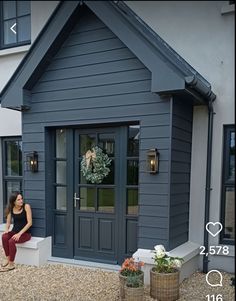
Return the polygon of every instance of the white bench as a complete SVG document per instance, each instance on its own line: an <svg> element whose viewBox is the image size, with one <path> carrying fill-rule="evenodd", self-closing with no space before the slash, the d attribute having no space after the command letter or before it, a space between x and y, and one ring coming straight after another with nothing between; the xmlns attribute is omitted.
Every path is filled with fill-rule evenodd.
<svg viewBox="0 0 236 301"><path fill-rule="evenodd" d="M186 278L187 278L193 273L197 270L198 270L200 265L199 250L199 245L195 243L189 241L168 252L170 256L182 257L184 260L183 264L180 270L180 282L181 282ZM150 269L154 266L154 262L153 257L154 255L151 250L143 249L138 249L133 255L134 258L138 261L142 261L146 264L141 268L144 272L145 276L144 275L145 283L146 284L150 284Z"/></svg>
<svg viewBox="0 0 236 301"><path fill-rule="evenodd" d="M45 264L50 256L51 256L51 237L42 238L40 237L32 237L29 241L20 244L16 244L17 248L17 252L15 260L16 263L21 264L31 265L38 266ZM0 224L0 238L5 229L5 224ZM0 239L0 245L2 245L2 239Z"/></svg>

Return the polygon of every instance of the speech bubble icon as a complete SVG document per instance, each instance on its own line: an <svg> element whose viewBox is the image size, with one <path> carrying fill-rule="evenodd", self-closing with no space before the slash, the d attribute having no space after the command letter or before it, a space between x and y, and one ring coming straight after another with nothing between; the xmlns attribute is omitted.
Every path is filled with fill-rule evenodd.
<svg viewBox="0 0 236 301"><path fill-rule="evenodd" d="M220 286L220 287L222 286L222 282L223 278L221 273L217 270L213 270L209 271L206 275L206 281L208 284L209 285L213 287L217 287ZM209 275L210 276L214 273L218 274L218 277L214 278L216 277L212 277L212 279L209 279Z"/></svg>
<svg viewBox="0 0 236 301"><path fill-rule="evenodd" d="M214 237L215 237L222 231L223 227L221 223L219 222L208 222L206 225L206 229L209 233L210 234ZM211 230L210 228L211 226Z"/></svg>

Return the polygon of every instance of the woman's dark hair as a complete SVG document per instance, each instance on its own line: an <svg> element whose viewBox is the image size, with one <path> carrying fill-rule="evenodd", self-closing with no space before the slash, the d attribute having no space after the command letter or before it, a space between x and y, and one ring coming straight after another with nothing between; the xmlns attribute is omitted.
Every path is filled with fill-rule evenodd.
<svg viewBox="0 0 236 301"><path fill-rule="evenodd" d="M9 213L11 213L14 207L16 199L17 199L18 195L22 195L21 192L17 191L15 192L14 192L10 195L8 204L5 210L5 216L7 217Z"/></svg>

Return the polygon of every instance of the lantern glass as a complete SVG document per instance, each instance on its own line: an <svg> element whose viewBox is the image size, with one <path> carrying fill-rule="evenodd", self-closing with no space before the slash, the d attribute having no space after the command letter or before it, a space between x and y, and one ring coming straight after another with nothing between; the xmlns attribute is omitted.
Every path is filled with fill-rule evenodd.
<svg viewBox="0 0 236 301"><path fill-rule="evenodd" d="M150 174L154 174L158 173L159 165L159 151L158 153L157 149L149 149L147 153L147 170Z"/></svg>
<svg viewBox="0 0 236 301"><path fill-rule="evenodd" d="M32 172L37 172L38 170L38 156L37 152L34 151L34 152L28 154L26 158L27 160L27 170L31 171Z"/></svg>

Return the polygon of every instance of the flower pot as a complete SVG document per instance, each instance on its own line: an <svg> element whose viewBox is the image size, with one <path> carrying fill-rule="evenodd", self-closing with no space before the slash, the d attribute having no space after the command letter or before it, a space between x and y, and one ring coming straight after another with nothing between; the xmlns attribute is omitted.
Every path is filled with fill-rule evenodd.
<svg viewBox="0 0 236 301"><path fill-rule="evenodd" d="M120 298L121 300L125 300L125 286L127 278L128 277L124 276L120 273L119 272L120 288ZM139 276L141 280L143 284L144 282L144 274L142 270L141 273L140 272Z"/></svg>
<svg viewBox="0 0 236 301"><path fill-rule="evenodd" d="M179 271L177 270L173 273L161 273L155 272L155 268L152 268L150 272L150 296L155 299L159 301L174 301L179 299Z"/></svg>
<svg viewBox="0 0 236 301"><path fill-rule="evenodd" d="M144 288L143 286L135 288L133 287L127 287L126 284L124 289L125 295L125 300L128 301L143 301L144 293Z"/></svg>

